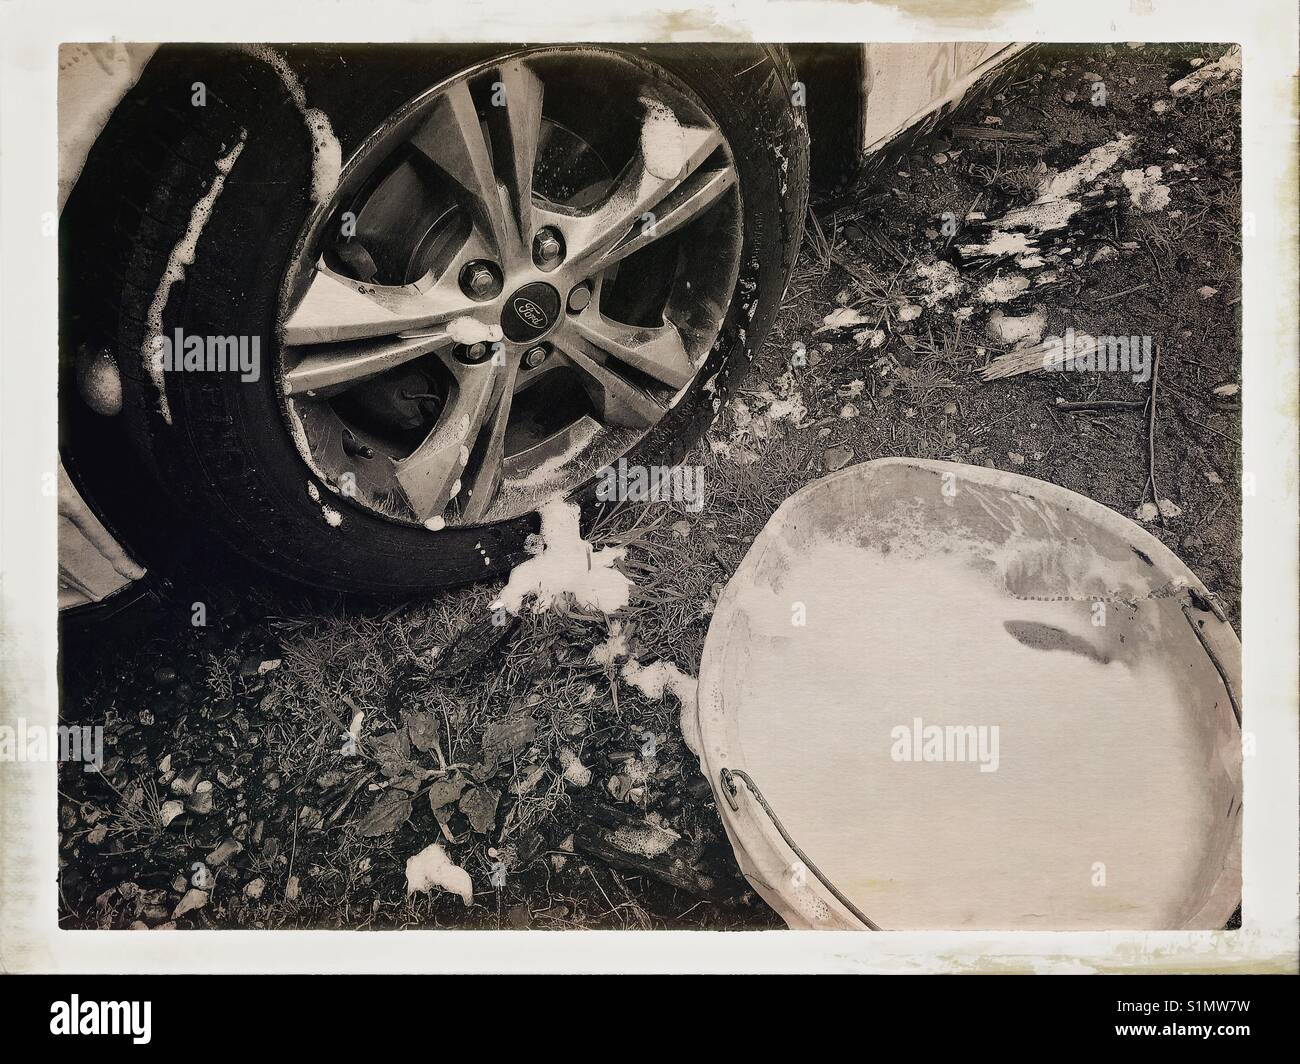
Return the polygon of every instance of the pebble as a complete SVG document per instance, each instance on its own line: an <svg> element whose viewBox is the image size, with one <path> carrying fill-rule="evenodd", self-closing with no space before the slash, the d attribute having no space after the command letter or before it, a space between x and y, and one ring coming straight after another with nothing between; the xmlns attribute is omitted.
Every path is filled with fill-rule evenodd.
<svg viewBox="0 0 1300 1064"><path fill-rule="evenodd" d="M836 471L848 465L854 458L854 452L846 447L838 446L829 448L823 453L823 466L829 471Z"/></svg>
<svg viewBox="0 0 1300 1064"><path fill-rule="evenodd" d="M208 892L195 888L190 888L183 896L172 914L172 918L176 919L185 913L204 907L210 898Z"/></svg>
<svg viewBox="0 0 1300 1064"><path fill-rule="evenodd" d="M189 811L199 815L205 815L211 812L214 806L214 802L211 785L207 783L207 789L203 789L202 783L199 789L186 801L186 807Z"/></svg>
<svg viewBox="0 0 1300 1064"><path fill-rule="evenodd" d="M206 860L209 865L219 866L238 853L242 852L243 846L237 841L233 839L226 839L207 855Z"/></svg>

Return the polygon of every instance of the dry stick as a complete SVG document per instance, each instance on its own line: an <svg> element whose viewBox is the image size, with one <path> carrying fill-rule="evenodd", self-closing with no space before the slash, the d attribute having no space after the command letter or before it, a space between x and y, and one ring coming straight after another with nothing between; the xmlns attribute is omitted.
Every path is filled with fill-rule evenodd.
<svg viewBox="0 0 1300 1064"><path fill-rule="evenodd" d="M1147 443L1148 476L1140 504L1145 503L1149 489L1162 526L1166 524L1163 512L1159 506L1160 498L1155 478L1155 430L1157 410L1157 390L1159 375L1161 345L1157 343L1155 349L1149 395L1147 403L1148 422Z"/></svg>
<svg viewBox="0 0 1300 1064"><path fill-rule="evenodd" d="M1040 134L1033 132L1022 132L980 127L954 127L953 134L958 138L1000 141L1032 142L1040 139Z"/></svg>
<svg viewBox="0 0 1300 1064"><path fill-rule="evenodd" d="M1101 302L1116 298L1136 292L1149 287L1149 282L1144 282L1140 284L1117 292L1111 293L1097 297L1095 302Z"/></svg>
<svg viewBox="0 0 1300 1064"><path fill-rule="evenodd" d="M1058 398L1054 405L1048 409L1066 412L1079 412L1083 411L1098 412L1119 412L1128 410L1145 408L1146 403L1139 401L1098 400L1092 401L1065 401Z"/></svg>

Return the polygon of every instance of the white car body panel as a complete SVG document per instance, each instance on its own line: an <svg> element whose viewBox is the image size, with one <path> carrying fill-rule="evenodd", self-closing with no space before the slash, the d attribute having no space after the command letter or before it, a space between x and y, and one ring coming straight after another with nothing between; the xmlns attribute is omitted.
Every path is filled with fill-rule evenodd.
<svg viewBox="0 0 1300 1064"><path fill-rule="evenodd" d="M866 97L863 144L866 155L877 151L939 107L956 102L985 75L1025 49L1027 45L987 42L946 42L935 44L870 44L865 46L864 78Z"/></svg>
<svg viewBox="0 0 1300 1064"><path fill-rule="evenodd" d="M158 46L148 44L63 44L59 50L58 117L59 172L58 204L61 211L83 167L90 151L113 111L136 82Z"/></svg>
<svg viewBox="0 0 1300 1064"><path fill-rule="evenodd" d="M978 42L945 42L937 43L864 43L864 153L875 153L942 106L954 103L985 75L1024 49L1025 45ZM116 107L138 80L159 45L117 42L94 44L64 44L59 51L58 117L60 211L76 183L90 152ZM59 608L102 601L142 577L146 571L134 562L93 513L60 465L59 484Z"/></svg>

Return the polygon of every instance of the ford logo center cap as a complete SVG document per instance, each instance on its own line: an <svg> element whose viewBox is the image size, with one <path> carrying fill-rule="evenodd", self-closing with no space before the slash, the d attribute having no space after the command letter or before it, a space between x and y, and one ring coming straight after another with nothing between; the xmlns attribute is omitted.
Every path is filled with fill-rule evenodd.
<svg viewBox="0 0 1300 1064"><path fill-rule="evenodd" d="M547 332L556 321L560 308L560 298L558 292L551 286L543 282L533 282L520 288L510 295L501 316L501 325L505 337L514 342L522 343L532 341Z"/></svg>

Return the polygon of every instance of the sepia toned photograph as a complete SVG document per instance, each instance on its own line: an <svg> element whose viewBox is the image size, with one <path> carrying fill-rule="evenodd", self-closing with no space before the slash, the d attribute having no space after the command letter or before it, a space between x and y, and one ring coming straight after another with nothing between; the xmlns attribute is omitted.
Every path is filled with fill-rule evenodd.
<svg viewBox="0 0 1300 1064"><path fill-rule="evenodd" d="M1242 492L1242 239L1242 47L1231 42L1037 44L972 42L416 45L66 43L58 49L58 582L59 630L58 925L62 930L1218 931L1242 926Z"/></svg>

